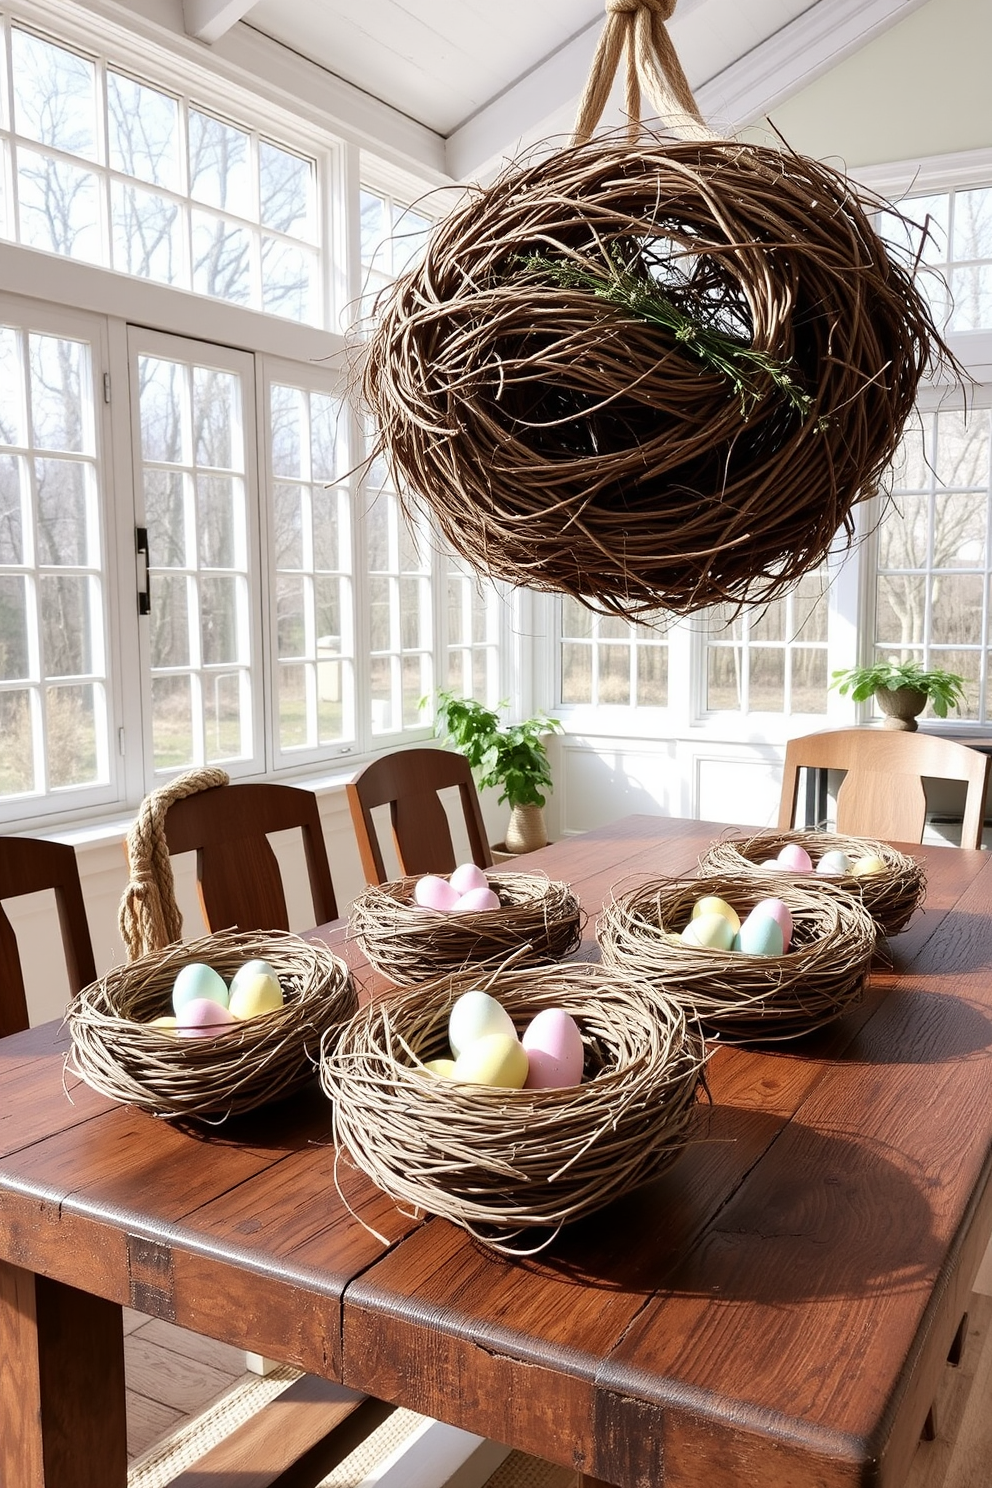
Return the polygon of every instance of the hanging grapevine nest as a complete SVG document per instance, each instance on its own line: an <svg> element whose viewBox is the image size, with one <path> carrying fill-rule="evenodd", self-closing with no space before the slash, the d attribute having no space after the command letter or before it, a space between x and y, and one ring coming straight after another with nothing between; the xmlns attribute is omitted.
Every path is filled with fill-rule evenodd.
<svg viewBox="0 0 992 1488"><path fill-rule="evenodd" d="M680 118L697 138L589 136L587 116L573 145L477 189L432 233L422 262L382 296L364 353L363 395L379 433L375 456L384 456L408 502L426 506L449 543L479 571L514 584L567 594L595 609L632 617L663 609L685 615L717 602L762 603L779 596L822 561L840 531L853 538L853 507L877 491L927 369L950 357L910 271L890 255L870 219L882 207L834 169L793 152L708 137L662 24L675 0L610 0L608 28L626 26L640 37L637 67L659 54Z"/></svg>

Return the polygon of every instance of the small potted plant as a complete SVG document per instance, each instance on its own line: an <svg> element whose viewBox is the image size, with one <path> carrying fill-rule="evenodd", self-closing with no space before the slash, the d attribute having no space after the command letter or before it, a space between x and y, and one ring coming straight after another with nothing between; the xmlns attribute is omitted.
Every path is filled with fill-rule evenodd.
<svg viewBox="0 0 992 1488"><path fill-rule="evenodd" d="M950 706L959 710L965 695L965 678L939 669L926 670L916 661L901 663L892 660L878 662L873 665L840 670L833 673L831 685L858 703L874 697L885 716L882 727L913 732L918 728L917 717L929 703L937 717L946 718Z"/></svg>
<svg viewBox="0 0 992 1488"><path fill-rule="evenodd" d="M474 699L461 697L446 691L438 691L434 706L436 735L468 759L480 789L499 787L499 801L509 803L511 814L504 845L509 853L531 851L548 843L543 811L552 782L550 764L542 736L563 729L560 722L542 714L517 724L501 726L498 713Z"/></svg>

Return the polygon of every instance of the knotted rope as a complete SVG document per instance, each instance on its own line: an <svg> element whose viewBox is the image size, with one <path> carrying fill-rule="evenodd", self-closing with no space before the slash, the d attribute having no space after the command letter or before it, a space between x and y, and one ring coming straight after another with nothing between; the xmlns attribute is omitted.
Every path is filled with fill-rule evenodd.
<svg viewBox="0 0 992 1488"><path fill-rule="evenodd" d="M646 95L654 111L672 131L688 139L716 139L703 120L665 24L674 13L676 0L606 0L607 20L600 37L586 86L579 105L572 143L579 144L589 141L605 109L624 49L627 55L625 107L630 142L635 142L639 131L641 95Z"/></svg>
<svg viewBox="0 0 992 1488"><path fill-rule="evenodd" d="M119 926L130 961L147 952L159 950L182 938L182 917L175 898L174 881L164 827L166 814L171 804L198 791L229 783L228 773L219 768L205 767L187 772L145 797L128 832L126 844L130 878L119 907Z"/></svg>

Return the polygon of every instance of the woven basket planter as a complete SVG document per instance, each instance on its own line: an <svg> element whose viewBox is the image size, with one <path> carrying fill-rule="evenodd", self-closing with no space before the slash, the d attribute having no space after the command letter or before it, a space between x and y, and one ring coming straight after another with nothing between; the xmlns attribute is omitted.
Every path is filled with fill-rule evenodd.
<svg viewBox="0 0 992 1488"><path fill-rule="evenodd" d="M852 875L816 875L816 882L829 881L860 897L882 935L891 936L903 930L924 899L926 884L925 870L921 863L881 841L808 830L794 830L783 832L764 832L745 839L727 839L714 843L700 858L700 871L705 874L716 873L739 874L757 870L766 874L780 871L760 865L776 857L780 849L791 842L806 849L815 867L825 852L836 850L843 852L852 860L876 855L886 864L886 872L862 878ZM810 885L810 875L796 875L783 868L783 874L799 884Z"/></svg>
<svg viewBox="0 0 992 1488"><path fill-rule="evenodd" d="M66 1020L72 1042L66 1064L96 1090L158 1116L206 1118L212 1122L244 1112L292 1093L315 1075L322 1038L332 1043L339 1029L357 1008L357 993L348 967L324 945L279 932L251 933L227 931L145 955L115 970L81 991L70 1004ZM285 997L284 1006L203 1038L184 1037L149 1025L152 1018L172 1013L172 984L183 965L205 961L227 981L250 959L265 959L278 975Z"/></svg>
<svg viewBox="0 0 992 1488"><path fill-rule="evenodd" d="M536 874L490 872L487 876L490 888L500 897L500 909L454 914L425 910L412 902L417 876L366 888L353 902L348 929L372 966L400 986L431 980L446 971L495 959L501 961L517 950L516 965L541 964L562 960L579 946L585 915L568 886Z"/></svg>
<svg viewBox="0 0 992 1488"><path fill-rule="evenodd" d="M603 962L617 973L646 978L659 992L678 1001L711 1032L730 1042L792 1038L835 1019L861 999L875 943L875 925L858 898L827 882L808 886L776 876L752 874L711 874L695 878L646 880L616 895L600 916L597 931ZM781 897L793 917L793 936L788 952L777 958L693 946L669 937L685 928L696 900L709 895L723 898L743 919L761 899Z"/></svg>
<svg viewBox="0 0 992 1488"><path fill-rule="evenodd" d="M637 990L636 981L588 964L497 971L482 984L477 973L463 971L377 1001L354 1017L334 1048L329 1043L321 1062L321 1083L333 1103L334 1139L378 1186L400 1203L452 1220L499 1250L540 1249L552 1239L533 1232L560 1226L595 1211L668 1166L683 1148L690 1130L705 1057L701 1036L676 1004ZM463 1084L418 1070L418 1063L447 1053L447 1027L451 1006L462 993L480 985L503 1004L521 1034L532 1017L545 1008L563 1008L579 1022L586 1050L582 1085L552 1090L508 1090Z"/></svg>

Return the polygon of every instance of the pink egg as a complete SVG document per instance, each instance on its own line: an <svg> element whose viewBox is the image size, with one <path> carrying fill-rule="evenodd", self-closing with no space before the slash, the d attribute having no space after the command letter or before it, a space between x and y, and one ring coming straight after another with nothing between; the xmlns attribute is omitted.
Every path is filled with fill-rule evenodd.
<svg viewBox="0 0 992 1488"><path fill-rule="evenodd" d="M562 1009L548 1008L537 1014L523 1033L521 1041L529 1059L529 1070L525 1089L546 1089L568 1087L581 1083L584 1055L584 1047L578 1026L573 1018Z"/></svg>
<svg viewBox="0 0 992 1488"><path fill-rule="evenodd" d="M414 888L414 901L418 906L441 912L451 911L457 902L459 895L444 878L434 875L425 875L418 880Z"/></svg>
<svg viewBox="0 0 992 1488"><path fill-rule="evenodd" d="M812 872L813 866L810 856L798 843L788 843L783 846L778 855L778 863L783 867L793 872L802 874Z"/></svg>
<svg viewBox="0 0 992 1488"><path fill-rule="evenodd" d="M455 890L458 895L463 895L475 889L485 889L489 888L487 876L484 871L473 862L469 862L458 866L451 874L449 880L450 887Z"/></svg>
<svg viewBox="0 0 992 1488"><path fill-rule="evenodd" d="M191 1000L185 1004L177 1015L177 1031L181 1036L195 1038L210 1037L222 1031L238 1021L228 1009L214 1001L204 998Z"/></svg>
<svg viewBox="0 0 992 1488"><path fill-rule="evenodd" d="M487 886L470 890L460 896L454 906L454 912L475 912L500 909L500 901L498 895Z"/></svg>
<svg viewBox="0 0 992 1488"><path fill-rule="evenodd" d="M759 902L751 913L755 915L763 915L776 921L782 930L783 942L783 952L788 950L792 935L793 924L792 917L787 905L780 898L768 898Z"/></svg>

